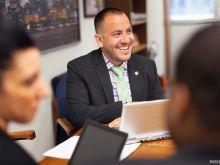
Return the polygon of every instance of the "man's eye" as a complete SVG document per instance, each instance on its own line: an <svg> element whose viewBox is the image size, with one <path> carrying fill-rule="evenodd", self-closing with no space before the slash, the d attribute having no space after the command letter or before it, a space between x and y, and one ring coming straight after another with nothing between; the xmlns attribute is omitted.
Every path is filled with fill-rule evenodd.
<svg viewBox="0 0 220 165"><path fill-rule="evenodd" d="M34 83L34 79L27 79L29 80L26 80L22 83L26 86L30 86Z"/></svg>
<svg viewBox="0 0 220 165"><path fill-rule="evenodd" d="M134 30L131 29L127 30L127 34L128 32L129 34L133 32L133 31Z"/></svg>
<svg viewBox="0 0 220 165"><path fill-rule="evenodd" d="M120 35L120 33L115 33L114 32L113 37L119 37Z"/></svg>
<svg viewBox="0 0 220 165"><path fill-rule="evenodd" d="M34 77L29 78L23 81L23 85L29 87L33 85L37 80L37 77L34 76Z"/></svg>

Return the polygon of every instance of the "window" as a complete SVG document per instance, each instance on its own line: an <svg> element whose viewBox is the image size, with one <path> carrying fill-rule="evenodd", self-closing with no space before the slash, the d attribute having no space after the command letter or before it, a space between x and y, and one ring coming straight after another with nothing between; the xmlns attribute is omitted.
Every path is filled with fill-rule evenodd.
<svg viewBox="0 0 220 165"><path fill-rule="evenodd" d="M201 20L205 19L214 18L215 16L216 10L215 8L216 4L216 0L170 0L170 19L174 21L194 20Z"/></svg>

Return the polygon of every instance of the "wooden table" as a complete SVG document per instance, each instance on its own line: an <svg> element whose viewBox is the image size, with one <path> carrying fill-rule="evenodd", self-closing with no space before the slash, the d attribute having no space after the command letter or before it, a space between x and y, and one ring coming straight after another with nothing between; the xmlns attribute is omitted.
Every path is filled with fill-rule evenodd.
<svg viewBox="0 0 220 165"><path fill-rule="evenodd" d="M149 158L156 159L161 159L166 158L175 154L176 150L176 148L172 140L173 139L167 139L163 140L159 140L141 143L141 145L130 155L125 159L151 159ZM48 157L46 157L38 164L43 165L67 165L68 160L56 158ZM82 129L75 134L76 135L80 135L82 131Z"/></svg>
<svg viewBox="0 0 220 165"><path fill-rule="evenodd" d="M142 143L137 150L130 155L127 159L146 159L151 158L158 159L165 158L171 156L175 153L176 150L172 140L171 139L168 139L164 140L160 140L148 142ZM55 158L49 157L45 157L40 163L40 165L55 165L53 164L60 165L66 165L68 161L69 160Z"/></svg>

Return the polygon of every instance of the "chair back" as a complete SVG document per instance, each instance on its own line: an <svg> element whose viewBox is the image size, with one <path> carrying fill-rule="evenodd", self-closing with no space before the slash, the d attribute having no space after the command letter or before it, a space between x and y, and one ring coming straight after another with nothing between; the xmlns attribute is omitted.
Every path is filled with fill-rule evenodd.
<svg viewBox="0 0 220 165"><path fill-rule="evenodd" d="M67 109L67 105L66 92L66 81L67 73L62 73L64 74L59 75L54 78L53 78L52 82L52 86L54 94L55 99L56 99L58 104L57 107L59 115L59 117L64 117L68 119L69 117Z"/></svg>
<svg viewBox="0 0 220 165"><path fill-rule="evenodd" d="M69 136L66 131L63 127L64 126L60 125L59 120L63 120L62 121L65 119L70 123L69 117L67 109L66 89L66 81L67 73L63 73L63 74L57 76L52 79L52 87L54 96L52 102L52 106L53 112L52 110L53 116L53 121L55 136L56 145L60 144L62 142L68 138L69 138Z"/></svg>

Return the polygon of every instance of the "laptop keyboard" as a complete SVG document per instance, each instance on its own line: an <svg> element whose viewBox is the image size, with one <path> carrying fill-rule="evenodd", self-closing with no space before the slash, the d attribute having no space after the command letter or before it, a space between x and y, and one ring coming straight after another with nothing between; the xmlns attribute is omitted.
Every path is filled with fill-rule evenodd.
<svg viewBox="0 0 220 165"><path fill-rule="evenodd" d="M155 140L159 140L166 139L171 137L170 133L166 133L162 135L158 135L142 138L132 138L127 140L126 143L126 144L130 144L134 143L141 142L141 143L150 141Z"/></svg>

